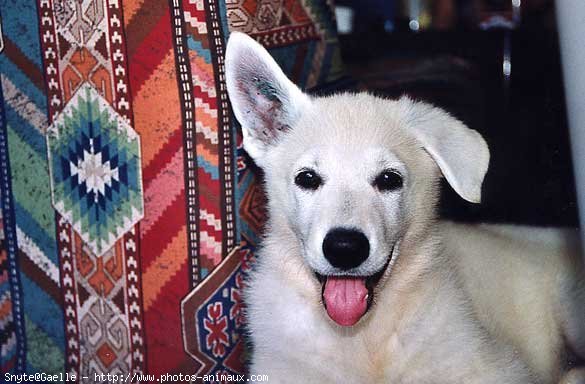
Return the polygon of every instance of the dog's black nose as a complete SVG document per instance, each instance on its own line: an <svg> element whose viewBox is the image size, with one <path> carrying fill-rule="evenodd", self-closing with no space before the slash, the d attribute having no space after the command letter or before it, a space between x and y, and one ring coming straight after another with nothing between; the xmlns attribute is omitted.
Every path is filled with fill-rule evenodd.
<svg viewBox="0 0 585 384"><path fill-rule="evenodd" d="M329 261L332 266L345 270L357 267L367 259L369 254L369 242L366 236L360 231L354 229L336 228L328 232L323 242L322 248L325 258Z"/></svg>

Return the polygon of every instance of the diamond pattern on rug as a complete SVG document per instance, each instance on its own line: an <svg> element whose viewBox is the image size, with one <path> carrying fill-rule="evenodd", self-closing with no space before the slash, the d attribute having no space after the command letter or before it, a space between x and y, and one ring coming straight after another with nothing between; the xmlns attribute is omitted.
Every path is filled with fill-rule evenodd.
<svg viewBox="0 0 585 384"><path fill-rule="evenodd" d="M318 18L311 14L311 1L291 0L280 1L268 0L234 0L226 2L227 19L230 29L247 33L256 39L267 48L281 47L302 42L321 39L321 32Z"/></svg>
<svg viewBox="0 0 585 384"><path fill-rule="evenodd" d="M100 256L113 246L116 240L133 227L143 216L143 190L141 173L140 138L124 118L120 116L92 86L86 83L73 96L48 130L47 139L53 204L55 208L72 226L96 256Z"/></svg>

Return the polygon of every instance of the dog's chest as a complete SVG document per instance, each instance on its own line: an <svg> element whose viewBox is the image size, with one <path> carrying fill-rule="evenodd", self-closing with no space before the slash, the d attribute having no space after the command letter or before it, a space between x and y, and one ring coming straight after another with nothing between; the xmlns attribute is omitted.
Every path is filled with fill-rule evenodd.
<svg viewBox="0 0 585 384"><path fill-rule="evenodd" d="M305 377L304 382L338 383L342 382L361 383L413 383L418 381L411 377L413 372L419 377L426 376L425 371L430 367L419 364L418 358L425 343L417 338L406 341L399 334L386 334L381 329L350 335L331 330L335 328L326 322L318 313L306 317L302 323L289 323L270 336L266 335L265 341L280 339L284 348L276 348L269 352L273 359L282 362L292 374L299 379Z"/></svg>

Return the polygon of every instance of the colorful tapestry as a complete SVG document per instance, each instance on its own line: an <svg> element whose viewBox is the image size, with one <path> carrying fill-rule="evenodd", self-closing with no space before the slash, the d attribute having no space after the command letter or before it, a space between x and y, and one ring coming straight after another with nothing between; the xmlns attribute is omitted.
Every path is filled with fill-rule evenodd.
<svg viewBox="0 0 585 384"><path fill-rule="evenodd" d="M259 176L241 148L241 137L230 109L225 84L224 52L230 30L248 33L267 47L294 82L310 88L338 78L341 70L331 2L323 0L30 0L24 1L0 0L1 33L0 74L0 373L75 373L78 382L100 381L95 374L188 374L241 373L245 371L241 290L245 274L253 264L255 246L265 218L264 195L257 181Z"/></svg>

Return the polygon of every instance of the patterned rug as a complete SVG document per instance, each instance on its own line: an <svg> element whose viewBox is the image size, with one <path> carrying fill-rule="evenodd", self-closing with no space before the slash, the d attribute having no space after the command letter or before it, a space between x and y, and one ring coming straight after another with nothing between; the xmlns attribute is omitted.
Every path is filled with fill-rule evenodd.
<svg viewBox="0 0 585 384"><path fill-rule="evenodd" d="M293 81L304 87L314 87L340 77L341 71L334 19L330 2L313 0L168 0L52 0L22 1L0 0L2 27L0 133L0 371L14 373L72 373L89 377L96 373L239 373L245 371L241 291L244 273L252 267L257 237L265 218L264 196L257 182L258 176L242 151L238 127L231 114L224 81L224 49L230 30L247 32L267 47Z"/></svg>

